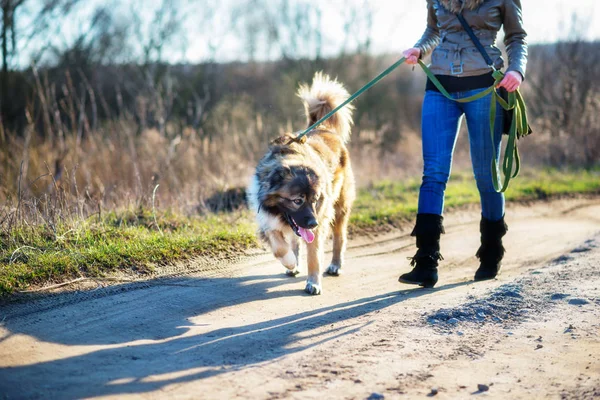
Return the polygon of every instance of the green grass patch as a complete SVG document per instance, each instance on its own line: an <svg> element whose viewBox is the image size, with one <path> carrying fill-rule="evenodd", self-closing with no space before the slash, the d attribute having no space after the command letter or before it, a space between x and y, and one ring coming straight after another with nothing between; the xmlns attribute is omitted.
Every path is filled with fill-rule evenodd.
<svg viewBox="0 0 600 400"><path fill-rule="evenodd" d="M359 190L351 218L351 228L356 231L377 229L387 224L397 227L408 220L413 220L417 210L420 179L415 178L401 182L382 181L364 189ZM509 188L506 193L507 201L540 200L563 195L600 193L600 170L594 170L560 171L548 169L524 173L512 180ZM457 173L452 175L446 189L445 206L448 209L479 203L479 196L474 178L470 173Z"/></svg>
<svg viewBox="0 0 600 400"><path fill-rule="evenodd" d="M200 256L223 256L259 246L255 234L255 226L249 211L199 217L187 217L168 212L161 212L156 218L147 210L106 213L100 218L94 216L82 221L65 222L56 226L23 224L18 228L6 229L0 232L0 297L34 286L82 277L102 277L117 271L132 275L149 276L157 266ZM420 179L410 179L402 182L384 181L359 190L351 218L350 228L355 234L412 222L416 213ZM562 195L600 193L600 170L561 172L552 169L526 173L513 181L506 195L508 201L538 200ZM459 173L452 176L446 192L446 209L480 202L473 175L466 173Z"/></svg>
<svg viewBox="0 0 600 400"><path fill-rule="evenodd" d="M86 221L52 227L44 226L13 228L10 234L2 233L0 248L0 297L27 288L32 285L63 281L80 277L102 277L112 272L119 271L143 276L151 273L156 266L200 256L222 256L238 253L246 249L256 247L255 227L247 216L233 215L218 215L188 218L167 213L157 216L158 228L154 223L154 218L147 212L140 211L109 214L100 221Z"/></svg>

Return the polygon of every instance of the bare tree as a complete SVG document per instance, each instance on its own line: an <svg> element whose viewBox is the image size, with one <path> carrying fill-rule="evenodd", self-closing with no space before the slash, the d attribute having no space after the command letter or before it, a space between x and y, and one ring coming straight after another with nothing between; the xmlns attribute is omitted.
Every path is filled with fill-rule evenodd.
<svg viewBox="0 0 600 400"><path fill-rule="evenodd" d="M528 82L528 96L531 113L535 118L540 135L548 134L550 147L545 161L552 165L559 166L571 163L588 166L595 165L600 156L599 122L600 108L599 86L600 72L600 52L598 43L588 42L583 39L585 26L577 17L573 16L571 28L567 41L545 46L533 51L530 61L531 66ZM569 60L566 62L555 62L555 60ZM550 78L553 84L548 84Z"/></svg>
<svg viewBox="0 0 600 400"><path fill-rule="evenodd" d="M265 54L271 54L274 48L277 52L277 56L286 59L296 59L301 57L317 59L321 57L322 45L322 35L321 31L322 11L320 4L304 0L278 0L274 1L254 0L246 0L235 7L232 14L232 24L238 28L238 35L244 38L244 46L249 60L255 60L258 51L262 49Z"/></svg>
<svg viewBox="0 0 600 400"><path fill-rule="evenodd" d="M17 57L21 49L19 45L26 46L34 39L42 37L46 34L51 22L57 19L58 16L63 16L69 14L80 0L44 0L36 2L29 0L0 0L0 10L2 13L2 25L0 34L2 53L2 69L5 74L9 71L11 60ZM27 16L31 22L28 27L24 27L21 32L17 30L18 25L17 20Z"/></svg>
<svg viewBox="0 0 600 400"><path fill-rule="evenodd" d="M20 52L33 40L41 37L47 33L51 21L57 19L57 15L67 15L80 0L41 0L37 2L30 0L0 0L0 8L2 24L0 28L0 43L2 63L2 69L0 75L0 124L7 119L14 119L15 115L23 112L10 106L7 102L1 100L9 98L11 80L9 74L13 61L18 57ZM29 27L25 27L20 31L18 22L23 16L32 21Z"/></svg>

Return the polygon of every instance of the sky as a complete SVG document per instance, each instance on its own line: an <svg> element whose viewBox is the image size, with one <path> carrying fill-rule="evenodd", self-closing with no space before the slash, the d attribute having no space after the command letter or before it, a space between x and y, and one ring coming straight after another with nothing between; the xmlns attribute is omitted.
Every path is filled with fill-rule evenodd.
<svg viewBox="0 0 600 400"><path fill-rule="evenodd" d="M414 44L425 28L426 14L426 0L319 0L322 11L321 30L323 38L322 52L324 56L340 54L344 35L343 27L348 4L363 5L367 2L373 11L370 49L372 53L398 53ZM221 61L247 61L248 53L243 37L232 25L232 11L245 0L183 0L183 30L185 38L167 50L167 58L174 63L181 62L198 63L210 60ZM525 25L530 43L549 43L568 37L573 23L573 14L579 17L575 25L586 40L600 40L600 0L521 0ZM151 18L153 11L160 4L160 0L85 0L77 13L61 26L58 36L62 37L65 43L85 27L87 20L97 5L110 3L129 11L136 10L142 18ZM268 60L278 58L280 54L263 42L256 53L256 59ZM356 37L365 37L365 28L359 25L354 33ZM347 50L352 51L352 43L348 43ZM211 11L210 18L205 17Z"/></svg>
<svg viewBox="0 0 600 400"><path fill-rule="evenodd" d="M578 16L577 26L585 33L584 37L589 40L600 40L600 0L522 0L524 21L530 43L552 43L569 35L573 14ZM371 50L376 53L398 53L414 44L421 35L425 27L427 10L425 0L370 0L369 3L374 10ZM323 20L322 29L324 38L323 51L327 53L337 53L341 46L341 37L343 37L343 19L340 15L340 10L352 0L321 0L319 4L323 6ZM226 60L235 60L244 51L238 39L230 35L223 40L217 57ZM191 41L183 59L199 61L208 56L205 40L210 39L210 35L202 34L195 41ZM356 0L358 4L364 0Z"/></svg>

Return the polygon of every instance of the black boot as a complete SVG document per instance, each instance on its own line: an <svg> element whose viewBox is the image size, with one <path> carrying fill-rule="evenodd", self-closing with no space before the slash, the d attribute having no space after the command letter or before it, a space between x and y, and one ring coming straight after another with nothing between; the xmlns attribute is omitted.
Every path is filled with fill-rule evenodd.
<svg viewBox="0 0 600 400"><path fill-rule="evenodd" d="M437 283L438 279L437 269L439 260L443 259L440 253L440 246L439 242L441 234L445 232L443 226L443 216L432 214L418 214L416 224L411 236L416 236L417 252L411 259L411 264L413 270L400 276L399 281L403 283L420 285L426 288L431 288Z"/></svg>
<svg viewBox="0 0 600 400"><path fill-rule="evenodd" d="M481 240L481 245L476 254L480 261L480 266L475 274L474 281L486 280L495 278L499 271L501 266L501 261L505 253L505 250L502 243L502 237L508 232L508 227L503 218L497 221L491 221L482 217L480 224Z"/></svg>

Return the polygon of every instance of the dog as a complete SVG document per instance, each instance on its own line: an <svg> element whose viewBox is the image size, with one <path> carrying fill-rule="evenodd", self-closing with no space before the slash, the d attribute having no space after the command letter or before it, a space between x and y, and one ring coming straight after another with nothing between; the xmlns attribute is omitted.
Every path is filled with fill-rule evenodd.
<svg viewBox="0 0 600 400"><path fill-rule="evenodd" d="M299 272L299 248L301 240L306 242L308 273L305 289L308 294L317 295L322 293L324 243L333 229L333 255L326 273L337 277L341 272L347 239L347 229L352 205L355 198L355 182L347 146L351 134L353 105L346 105L330 118L311 131L299 141L294 134L286 134L272 141L267 152L258 164L247 190L248 204L256 213L256 219L259 226L258 235L271 249L274 255L287 269L288 276L296 276ZM308 128L347 99L349 94L342 84L323 73L317 71L311 85L300 84L297 94L303 102Z"/></svg>

